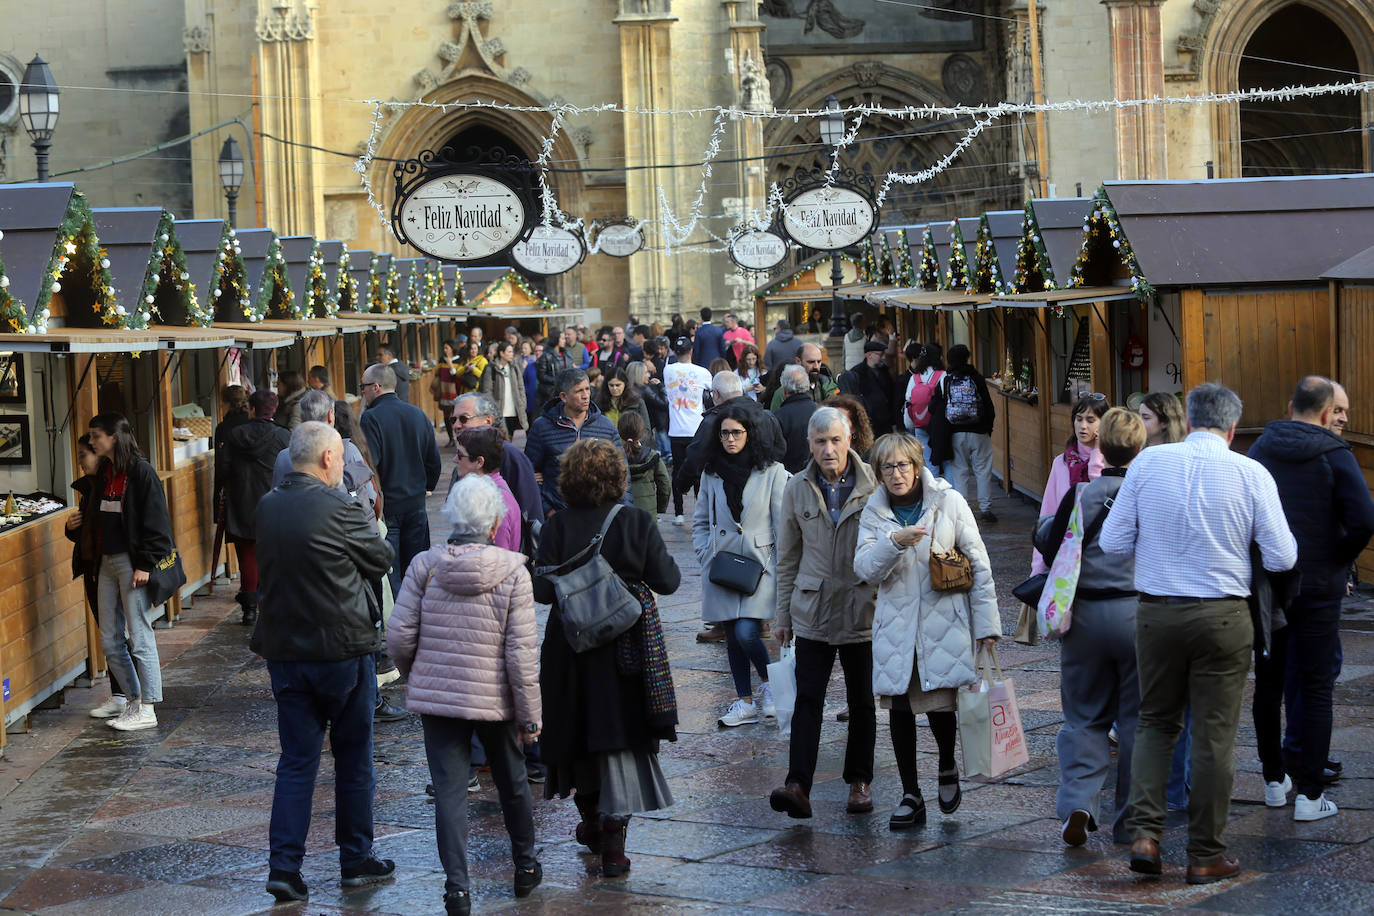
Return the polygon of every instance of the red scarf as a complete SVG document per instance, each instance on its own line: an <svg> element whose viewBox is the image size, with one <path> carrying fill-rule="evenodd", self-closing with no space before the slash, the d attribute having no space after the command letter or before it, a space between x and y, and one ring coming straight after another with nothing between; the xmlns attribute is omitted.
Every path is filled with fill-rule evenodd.
<svg viewBox="0 0 1374 916"><path fill-rule="evenodd" d="M1070 486L1089 482L1089 461L1081 456L1076 440L1067 447L1063 455L1065 466L1069 474Z"/></svg>

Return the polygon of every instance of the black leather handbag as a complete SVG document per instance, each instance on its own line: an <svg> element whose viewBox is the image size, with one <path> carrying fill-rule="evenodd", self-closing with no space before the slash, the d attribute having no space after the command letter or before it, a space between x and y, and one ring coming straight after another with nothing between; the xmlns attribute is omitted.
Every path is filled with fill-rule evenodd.
<svg viewBox="0 0 1374 916"><path fill-rule="evenodd" d="M753 558L729 551L720 551L713 557L708 570L708 578L711 583L746 596L752 596L756 591L763 575L763 565Z"/></svg>

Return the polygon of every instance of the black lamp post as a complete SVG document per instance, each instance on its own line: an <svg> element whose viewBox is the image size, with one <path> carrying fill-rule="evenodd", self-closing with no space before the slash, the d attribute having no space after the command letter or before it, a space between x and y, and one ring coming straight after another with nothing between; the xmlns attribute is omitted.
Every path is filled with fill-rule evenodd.
<svg viewBox="0 0 1374 916"><path fill-rule="evenodd" d="M824 143L837 151L845 134L845 120L838 99L832 94L827 97L825 104L826 113L820 117L820 132ZM830 337L843 337L846 331L846 320L841 308L838 288L843 279L842 261L840 251L832 252L832 303Z"/></svg>
<svg viewBox="0 0 1374 916"><path fill-rule="evenodd" d="M54 79L49 64L36 54L26 67L19 91L19 105L22 122L31 139L36 154L38 179L41 183L49 178L48 158L51 141L58 119L60 91Z"/></svg>
<svg viewBox="0 0 1374 916"><path fill-rule="evenodd" d="M238 194L245 172L243 158L236 140L229 136L223 143L218 160L219 177L226 196L228 209L228 218L231 228L236 228L236 203Z"/></svg>

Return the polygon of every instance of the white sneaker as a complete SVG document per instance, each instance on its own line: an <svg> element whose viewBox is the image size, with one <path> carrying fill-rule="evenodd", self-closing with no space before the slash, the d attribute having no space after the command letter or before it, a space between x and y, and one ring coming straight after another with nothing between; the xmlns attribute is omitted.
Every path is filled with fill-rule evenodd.
<svg viewBox="0 0 1374 916"><path fill-rule="evenodd" d="M117 718L107 721L111 728L123 731L129 731L155 728L158 724L152 704L135 701L129 703L124 713Z"/></svg>
<svg viewBox="0 0 1374 916"><path fill-rule="evenodd" d="M738 698L718 721L721 727L733 727L750 723L757 723L759 719L758 710L754 703Z"/></svg>
<svg viewBox="0 0 1374 916"><path fill-rule="evenodd" d="M685 527L685 520L683 515L679 514L674 517L674 524L680 527Z"/></svg>
<svg viewBox="0 0 1374 916"><path fill-rule="evenodd" d="M123 695L113 695L106 701L88 712L91 717L99 719L108 719L120 716L125 712L127 701Z"/></svg>
<svg viewBox="0 0 1374 916"><path fill-rule="evenodd" d="M1287 802L1287 795L1292 789L1291 777L1286 773L1282 782L1265 782L1265 802L1266 806L1274 808L1284 807Z"/></svg>
<svg viewBox="0 0 1374 916"><path fill-rule="evenodd" d="M776 709L770 684L766 682L762 684L760 695L760 703L762 714L764 718L776 718Z"/></svg>
<svg viewBox="0 0 1374 916"><path fill-rule="evenodd" d="M1313 821L1336 815L1338 811L1337 805L1326 799L1323 792L1315 800L1299 793L1295 799L1294 821Z"/></svg>
<svg viewBox="0 0 1374 916"><path fill-rule="evenodd" d="M393 667L389 671L376 674L377 683L379 689L387 685L400 680L401 675L398 668Z"/></svg>

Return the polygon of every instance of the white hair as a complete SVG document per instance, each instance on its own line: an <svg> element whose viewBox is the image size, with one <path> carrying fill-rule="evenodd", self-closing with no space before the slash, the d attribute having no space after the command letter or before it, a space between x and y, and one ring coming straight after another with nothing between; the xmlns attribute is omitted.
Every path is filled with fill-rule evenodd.
<svg viewBox="0 0 1374 916"><path fill-rule="evenodd" d="M849 418L844 411L834 407L819 407L811 416L808 422L807 432L808 438L818 433L830 430L837 424L841 425L847 435L852 435L852 428Z"/></svg>
<svg viewBox="0 0 1374 916"><path fill-rule="evenodd" d="M743 395L742 381L739 375L733 371L726 370L715 374L712 384L714 392L721 396L719 400L726 400Z"/></svg>
<svg viewBox="0 0 1374 916"><path fill-rule="evenodd" d="M289 444L289 454L294 470L311 470L322 466L322 455L336 443L342 446L342 441L338 432L332 427L325 423L317 421L307 421L300 424L292 433Z"/></svg>
<svg viewBox="0 0 1374 916"><path fill-rule="evenodd" d="M795 363L786 365L782 370L780 386L786 394L799 394L808 392L810 388L810 379L806 368Z"/></svg>
<svg viewBox="0 0 1374 916"><path fill-rule="evenodd" d="M484 475L470 473L457 481L450 490L443 511L453 527L454 534L486 538L503 519L507 511L507 506L498 486Z"/></svg>

